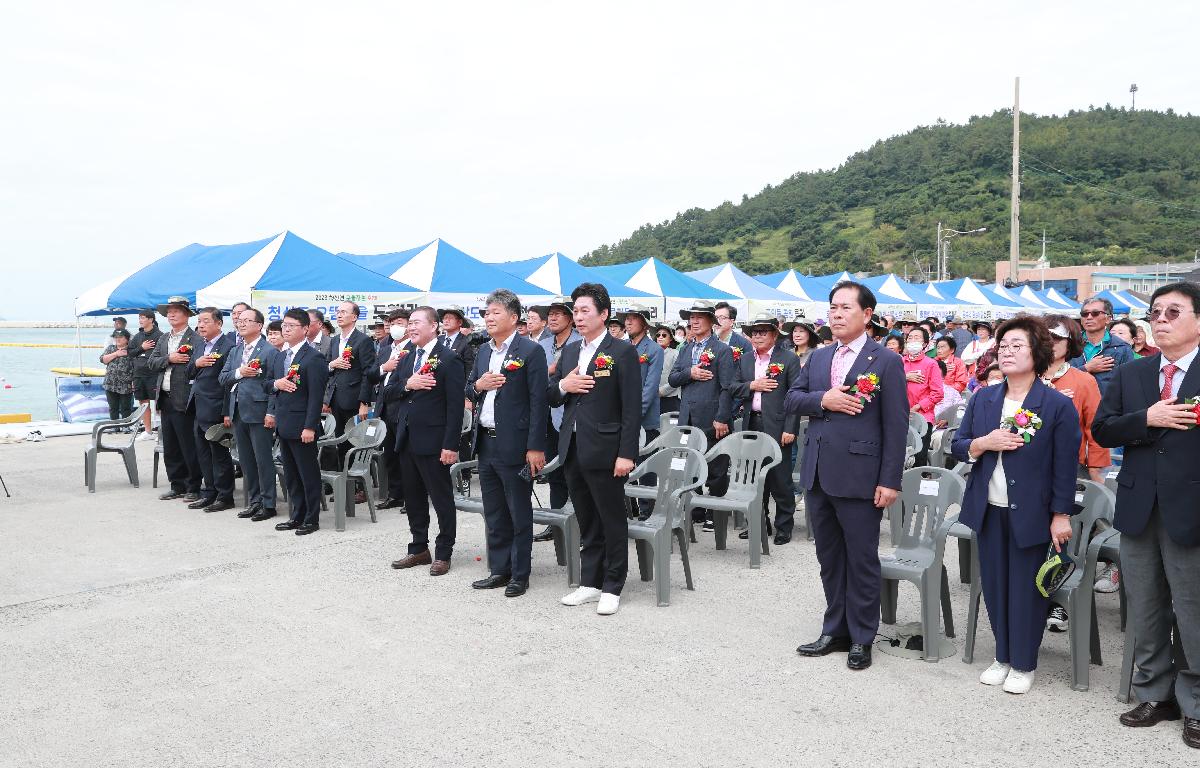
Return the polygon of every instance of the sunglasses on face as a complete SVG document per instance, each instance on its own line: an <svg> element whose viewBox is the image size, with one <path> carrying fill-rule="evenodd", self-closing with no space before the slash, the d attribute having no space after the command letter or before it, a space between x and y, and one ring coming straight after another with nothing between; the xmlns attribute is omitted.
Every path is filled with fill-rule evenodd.
<svg viewBox="0 0 1200 768"><path fill-rule="evenodd" d="M1164 316L1169 322L1174 322L1185 312L1176 306L1172 306L1164 309L1156 308L1149 311L1148 316L1151 321L1156 321Z"/></svg>
<svg viewBox="0 0 1200 768"><path fill-rule="evenodd" d="M1107 316L1107 312L1099 310L1093 310L1081 312L1081 317L1086 318L1090 318L1103 316Z"/></svg>

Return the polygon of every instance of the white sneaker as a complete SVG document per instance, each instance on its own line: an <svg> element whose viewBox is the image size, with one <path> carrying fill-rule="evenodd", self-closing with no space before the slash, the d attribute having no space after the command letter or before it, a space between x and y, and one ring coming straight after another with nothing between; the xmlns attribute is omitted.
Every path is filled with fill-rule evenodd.
<svg viewBox="0 0 1200 768"><path fill-rule="evenodd" d="M571 593L561 598L560 602L564 605L571 606L578 606L587 603L596 602L601 599L601 590L596 588L586 587L581 586Z"/></svg>
<svg viewBox="0 0 1200 768"><path fill-rule="evenodd" d="M1098 593L1113 593L1118 591L1120 587L1120 576L1119 569L1109 564L1098 574L1094 586L1094 591Z"/></svg>
<svg viewBox="0 0 1200 768"><path fill-rule="evenodd" d="M156 439L156 435L152 432L143 432L136 437L136 441L152 441Z"/></svg>
<svg viewBox="0 0 1200 768"><path fill-rule="evenodd" d="M979 679L982 684L993 686L1003 684L1007 677L1011 668L1009 664L1002 663L994 660L990 667L981 674Z"/></svg>
<svg viewBox="0 0 1200 768"><path fill-rule="evenodd" d="M602 593L600 597L597 612L600 615L614 615L618 610L621 596L609 593Z"/></svg>
<svg viewBox="0 0 1200 768"><path fill-rule="evenodd" d="M1023 694L1028 692L1031 688L1033 684L1035 676L1035 671L1019 671L1014 668L1010 670L1003 684L1003 691L1014 694Z"/></svg>

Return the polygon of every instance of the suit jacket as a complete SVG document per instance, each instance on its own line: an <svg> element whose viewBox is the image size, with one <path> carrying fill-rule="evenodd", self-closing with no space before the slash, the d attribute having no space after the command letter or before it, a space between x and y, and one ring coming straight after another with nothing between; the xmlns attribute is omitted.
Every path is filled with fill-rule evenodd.
<svg viewBox="0 0 1200 768"><path fill-rule="evenodd" d="M438 343L421 364L437 359L433 373L437 384L433 389L408 391L404 387L414 372L417 349L403 357L386 386L382 388L380 396L390 415L394 407L394 422L396 426L396 451L401 452L407 450L418 455L437 455L442 450L458 451L464 414L465 375L460 361L451 348Z"/></svg>
<svg viewBox="0 0 1200 768"><path fill-rule="evenodd" d="M465 378L467 373L473 369L474 359L477 354L478 347L471 346L468 342L470 338L471 334L465 331L460 330L450 347L462 363ZM444 336L439 337L439 344L444 345L448 337Z"/></svg>
<svg viewBox="0 0 1200 768"><path fill-rule="evenodd" d="M190 363L187 367L188 376L192 381L191 394L188 407L193 413L198 424L208 426L221 422L228 413L226 397L228 391L219 381L224 362L232 348L227 336L222 334L215 339L211 352L221 356L214 364L206 367L198 367L195 362L203 357L206 344L201 336L199 344L193 346Z"/></svg>
<svg viewBox="0 0 1200 768"><path fill-rule="evenodd" d="M398 347L402 350L407 349L407 354L411 354L413 348L410 340L405 338L397 342L389 339L380 346L380 353L376 356L375 363L365 374L373 388L374 415L393 424L397 409L394 404L389 408L382 398L382 391L383 381L387 378L387 372L380 368L390 360L394 349ZM398 371L397 367L397 371L393 372L393 379Z"/></svg>
<svg viewBox="0 0 1200 768"><path fill-rule="evenodd" d="M546 397L547 367L545 352L538 342L517 334L505 357L505 361L520 360L524 365L511 372L502 371L506 378L505 384L495 393L494 408L498 448L506 463L515 465L525 463L526 451L544 451L545 447L549 412ZM475 359L472 373L466 385L466 396L475 402L475 414L481 415L486 392L477 391L473 385L490 367L494 346L489 342L480 347ZM482 427L477 425L475 436Z"/></svg>
<svg viewBox="0 0 1200 768"><path fill-rule="evenodd" d="M274 380L272 376L276 364L275 357L279 354L261 334L250 352L249 360L258 359L260 363L261 373L257 376L238 379L236 374L246 361L244 357L245 345L239 342L225 357L225 363L219 376L219 383L228 391L226 413L231 417L235 417L246 423L261 424L264 419Z"/></svg>
<svg viewBox="0 0 1200 768"><path fill-rule="evenodd" d="M313 347L323 357L328 361L333 347L333 342L332 337L328 334L323 333L321 341L318 345L311 342L305 341L304 343L308 344Z"/></svg>
<svg viewBox="0 0 1200 768"><path fill-rule="evenodd" d="M164 401L168 399L177 410L185 411L190 400L191 382L187 364L174 365L168 362L169 340L169 332L165 332L151 352L147 364L147 370L156 374L156 383L158 394L158 403L160 410ZM193 328L187 327L180 341L180 346L190 345L193 350L198 346L202 348L204 343L202 337ZM162 386L169 365L170 371L171 390L168 394Z"/></svg>
<svg viewBox="0 0 1200 768"><path fill-rule="evenodd" d="M291 363L299 366L299 378L296 391L291 393L274 389L273 381L286 376L287 351L276 351L271 377L272 385L267 407L267 415L273 415L276 421L276 431L279 439L300 440L303 429L313 429L319 439L322 433L321 415L324 393L328 376L327 361L306 341L297 348Z"/></svg>
<svg viewBox="0 0 1200 768"><path fill-rule="evenodd" d="M798 378L801 367L799 360L793 352L776 346L772 350L770 362L782 365L784 370L774 378L779 383L775 390L761 393L763 431L772 436L777 442L782 443L782 433L798 434L800 417L798 412L787 413L785 405L787 394ZM755 379L755 354L752 350L742 355L737 365L735 380L731 388L731 395L745 403L745 421L749 419L755 394L748 385Z"/></svg>
<svg viewBox="0 0 1200 768"><path fill-rule="evenodd" d="M704 349L711 350L716 359L707 366L715 372L713 378L704 382L691 379L692 351L696 346L695 342L689 342L681 346L674 366L668 377L668 383L672 386L681 388L678 424L686 426L696 426L711 435L714 421L729 424L732 417L732 398L730 390L734 376L734 364L730 348L718 340L715 335L710 335L703 345Z"/></svg>
<svg viewBox="0 0 1200 768"><path fill-rule="evenodd" d="M1046 544L1050 541L1049 524L1054 513L1073 514L1079 450L1082 437L1078 416L1072 400L1036 379L1022 406L1041 417L1044 424L1026 445L1003 454L1011 526L1016 544L1022 548ZM969 447L972 440L990 433L1000 425L1004 400L1008 387L1006 383L982 388L970 398L951 447L952 454L961 461L970 461ZM1001 454L989 450L979 457L969 474L959 520L977 533L982 529L988 504L988 486Z"/></svg>
<svg viewBox="0 0 1200 768"><path fill-rule="evenodd" d="M563 350L554 375L550 376L546 397L551 406L564 406L559 438L559 456L566 457L573 433L577 435L576 446L577 458L582 468L586 469L611 472L618 457L637 461L641 415L641 386L638 357L632 345L604 333L597 350L584 372L595 377L595 386L586 394L562 393L559 388L560 379L578 366L582 340L569 343ZM610 375L596 376L596 359L602 354L613 358Z"/></svg>
<svg viewBox="0 0 1200 768"><path fill-rule="evenodd" d="M366 373L375 367L375 349L373 339L355 328L348 338L348 345L352 352L349 370L331 369L324 397L325 403L347 411L358 410L360 403L370 404L374 399L372 383ZM339 339L331 339L329 352L326 356L326 361L332 363L337 354Z"/></svg>
<svg viewBox="0 0 1200 768"><path fill-rule="evenodd" d="M819 478L821 489L829 495L847 498L872 499L877 485L900 490L907 441L909 406L901 357L868 338L844 380L838 385L853 385L860 374L875 373L881 379L878 392L859 414L853 416L824 410L820 403L825 392L832 388L830 380L832 358L838 344L816 349L801 370L785 399L787 412L811 417L805 437L800 483L806 489L812 489Z"/></svg>
<svg viewBox="0 0 1200 768"><path fill-rule="evenodd" d="M664 363L663 350L648 332L635 347L639 357L639 366L641 377L641 427L647 429L658 429L660 412L659 399L659 387ZM646 362L641 362L644 357Z"/></svg>
<svg viewBox="0 0 1200 768"><path fill-rule="evenodd" d="M1146 410L1160 398L1159 373L1161 354L1154 354L1116 368L1112 379L1102 398L1092 426L1092 435L1100 445L1110 448L1124 446L1124 457L1117 481L1117 499L1114 526L1123 533L1136 536L1144 530L1154 507L1158 507L1163 527L1172 540L1182 546L1200 546L1200 515L1197 507L1200 496L1200 428L1181 430L1147 427ZM1200 361L1198 356L1191 365L1178 390L1179 401L1200 395Z"/></svg>

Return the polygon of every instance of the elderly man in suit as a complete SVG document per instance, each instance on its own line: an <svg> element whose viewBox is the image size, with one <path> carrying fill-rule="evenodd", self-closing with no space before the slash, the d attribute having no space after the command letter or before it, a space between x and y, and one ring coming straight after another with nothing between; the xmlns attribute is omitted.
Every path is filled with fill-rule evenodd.
<svg viewBox="0 0 1200 768"><path fill-rule="evenodd" d="M680 318L688 322L690 341L681 348L667 382L672 386L681 388L678 425L696 427L704 432L710 448L729 433L732 416L732 387L735 364L730 348L715 337L713 330L716 320L716 309L710 302L698 301L689 309L679 311ZM720 456L709 463L707 488L710 496L723 496L728 487L728 456ZM710 513L704 517L704 531L713 531L712 517ZM705 513L697 511L697 520Z"/></svg>
<svg viewBox="0 0 1200 768"><path fill-rule="evenodd" d="M794 525L795 495L792 483L791 448L798 432L800 418L798 412L787 413L785 407L786 395L797 379L801 367L797 356L791 351L778 346L779 331L778 318L768 313L761 313L742 328L752 345L750 352L743 354L735 367L736 373L731 393L746 404L743 429L767 434L780 445L782 460L769 469L767 477L768 495L764 496L764 515L770 498L775 500L776 510L774 544L781 545L790 542ZM749 538L746 531L739 536Z"/></svg>
<svg viewBox="0 0 1200 768"><path fill-rule="evenodd" d="M829 327L837 344L814 351L789 391L785 403L788 414L809 415L799 484L806 489L806 507L813 530L827 604L820 639L796 649L803 656L821 656L837 651L848 651L847 667L857 671L871 666L871 650L880 618L880 565L878 557L879 527L883 510L896 500L901 486L909 411L902 360L868 337L867 328L877 303L873 293L864 285L848 281L837 284L830 294Z"/></svg>
<svg viewBox="0 0 1200 768"><path fill-rule="evenodd" d="M241 313L238 321L240 342L227 354L218 381L228 392L225 425L233 428L249 504L237 516L258 522L276 516L276 476L273 454L274 434L263 425L272 385L271 377L278 353L262 335L264 317L259 310L247 306Z"/></svg>
<svg viewBox="0 0 1200 768"><path fill-rule="evenodd" d="M197 331L203 340L193 351L187 371L192 384L188 411L193 415L194 425L193 435L197 460L203 477L203 483L200 498L188 505L190 509L201 509L208 513L233 509L234 472L232 459L227 448L220 443L208 440L205 435L209 428L223 423L227 414L226 390L218 380L224 363L222 359L233 347L223 332L223 318L219 309L207 307L200 310L197 316Z"/></svg>
<svg viewBox="0 0 1200 768"><path fill-rule="evenodd" d="M368 375L374 387L375 416L383 420L388 428L388 435L395 435L397 430L397 407L384 401L381 395L383 389L391 380L404 356L412 353L412 344L407 335L407 326L410 312L406 309L398 308L389 313L386 319L388 330L388 339L382 344L374 366L369 370ZM377 506L381 509L397 508L404 512L404 493L401 462L394 440L384 440L381 458L386 471L387 489L380 489L385 499Z"/></svg>
<svg viewBox="0 0 1200 768"><path fill-rule="evenodd" d="M436 309L425 306L412 310L407 329L414 350L400 360L395 373L380 395L390 409L396 407L396 449L401 458L406 507L412 539L406 556L392 563L392 568L403 569L430 564L429 575L440 576L449 572L456 531L456 514L449 468L457 462L464 410L465 376L461 363L451 347L438 342ZM439 529L432 558L428 548L429 506L431 501L437 515Z"/></svg>
<svg viewBox="0 0 1200 768"><path fill-rule="evenodd" d="M324 395L325 409L335 417L336 434L342 435L356 415L364 420L369 413L373 395L372 383L366 373L375 366L375 356L374 345L370 337L356 328L360 313L359 305L351 300L339 304L336 313L336 321L339 332L332 340L329 352L326 357L329 376ZM348 441L338 445L339 466L350 446Z"/></svg>
<svg viewBox="0 0 1200 768"><path fill-rule="evenodd" d="M546 332L539 342L546 355L548 376L554 375L563 351L567 345L581 338L574 326L572 303L569 296L557 296L546 304L536 308L546 313ZM562 509L569 500L569 492L564 470L561 466L545 477L550 490L550 505L552 509ZM564 410L562 406L551 407L547 428L545 455L548 463L557 458L561 424ZM548 525L544 530L533 537L535 542L553 541L553 529Z"/></svg>
<svg viewBox="0 0 1200 768"><path fill-rule="evenodd" d="M1092 425L1093 436L1105 448L1124 446L1124 459L1117 480L1117 501L1114 525L1121 533L1121 574L1129 604L1130 628L1135 637L1133 690L1141 704L1119 718L1126 727L1150 726L1164 720L1184 719L1183 739L1189 747L1200 748L1200 565L1200 517L1197 513L1197 494L1200 489L1200 434L1195 402L1200 398L1200 363L1196 362L1200 335L1200 284L1183 282L1161 286L1152 294L1149 316L1159 353L1116 367ZM1185 658L1172 658L1172 613Z"/></svg>
<svg viewBox="0 0 1200 768"><path fill-rule="evenodd" d="M628 568L628 523L624 503L624 479L633 470L638 453L638 437L641 414L641 389L637 355L630 344L612 338L605 328L612 306L607 290L598 283L583 283L572 292L574 323L582 338L565 348L546 392L551 406L564 406L558 454L564 457L570 497L579 520L581 539L581 586L560 600L571 607L598 601L597 614L610 615L617 612Z"/></svg>
<svg viewBox="0 0 1200 768"><path fill-rule="evenodd" d="M312 308L307 310L310 321L306 334L306 343L310 344L321 356L328 360L330 356L333 343L331 336L325 332L325 313L319 309Z"/></svg>
<svg viewBox="0 0 1200 768"><path fill-rule="evenodd" d="M193 313L188 299L174 295L166 304L157 306L157 312L167 318L170 330L162 336L154 347L147 362L147 369L158 376L157 387L164 462L170 489L159 497L163 500L180 499L190 502L199 501L202 475L196 456L194 434L194 417L187 407L191 398L191 381L189 369L193 351L203 346L204 340L187 322Z"/></svg>
<svg viewBox="0 0 1200 768"><path fill-rule="evenodd" d="M269 397L264 427L275 430L279 440L290 509L289 519L276 525L278 531L294 530L296 535L307 535L318 531L321 496L321 482L316 440L321 427L321 409L328 376L327 362L307 339L311 316L302 309L293 308L286 312L281 325L286 346L277 354L272 374L272 393Z"/></svg>
<svg viewBox="0 0 1200 768"><path fill-rule="evenodd" d="M486 298L484 320L491 342L479 348L465 394L475 401L478 418L475 441L487 534L489 577L473 582L474 589L504 588L506 597L522 596L528 588L531 569L532 531L531 477L541 471L545 463L544 445L548 415L546 396L547 375L544 349L535 341L517 333L516 324L521 311L519 298L509 290L497 289Z"/></svg>

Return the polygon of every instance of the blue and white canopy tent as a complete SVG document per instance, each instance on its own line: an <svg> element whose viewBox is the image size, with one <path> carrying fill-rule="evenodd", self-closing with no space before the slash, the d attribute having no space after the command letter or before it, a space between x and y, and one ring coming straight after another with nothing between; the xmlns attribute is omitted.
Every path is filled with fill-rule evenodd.
<svg viewBox="0 0 1200 768"><path fill-rule="evenodd" d="M758 281L789 294L803 302L823 305L827 310L829 286L813 277L801 275L794 270L790 270L754 277Z"/></svg>
<svg viewBox="0 0 1200 768"><path fill-rule="evenodd" d="M1113 291L1113 294L1121 298L1130 308L1130 314L1136 317L1144 316L1148 312L1150 307L1149 303L1139 298L1128 291L1121 290Z"/></svg>
<svg viewBox="0 0 1200 768"><path fill-rule="evenodd" d="M957 303L960 308L958 313L967 319L976 319L991 320L1010 317L1028 309L1023 305L1000 296L987 286L981 285L967 278L963 278L958 280L934 283L937 292L948 300Z"/></svg>
<svg viewBox="0 0 1200 768"><path fill-rule="evenodd" d="M1044 312L1049 313L1060 313L1064 308L1044 296L1038 294L1030 285L1026 284L1017 289L1011 289L1018 297L1027 302L1034 303L1044 308Z"/></svg>
<svg viewBox="0 0 1200 768"><path fill-rule="evenodd" d="M731 263L727 263L722 265L683 273L704 283L737 296L742 301L729 303L739 306L739 319L744 319L761 312L767 312L781 318L790 319L796 317L798 312L805 317L814 317L807 307L801 306L795 297L783 291L768 285L749 275Z"/></svg>
<svg viewBox="0 0 1200 768"><path fill-rule="evenodd" d="M516 293L524 304L551 298L554 293L529 283L491 264L482 261L471 256L443 240L437 239L424 245L402 251L374 255L338 254L342 257L366 268L414 286L427 294L424 299L434 306L461 305L469 317L476 319L481 317L484 309L483 302L489 292L498 288L506 288Z"/></svg>
<svg viewBox="0 0 1200 768"><path fill-rule="evenodd" d="M634 303L653 308L659 303L659 297L632 288L581 265L560 253L554 253L530 259L496 263L495 266L539 288L557 295L569 296L576 287L585 282L599 283L607 289L615 311L623 311Z"/></svg>
<svg viewBox="0 0 1200 768"><path fill-rule="evenodd" d="M727 301L733 304L739 301L739 297L713 287L687 275L654 258L629 263L588 268L593 272L635 289L658 297L668 322L677 319L679 310L691 307L696 299L703 299L715 302Z"/></svg>
<svg viewBox="0 0 1200 768"><path fill-rule="evenodd" d="M1096 294L1095 298L1107 299L1112 304L1114 315L1132 315L1137 316L1144 315L1150 306L1146 303L1120 291L1106 290Z"/></svg>
<svg viewBox="0 0 1200 768"><path fill-rule="evenodd" d="M998 283L988 286L992 292L1005 299L1024 307L1025 314L1045 314L1050 310L1041 300L1035 297L1031 298L1027 298L1021 295L1019 291L1008 288Z"/></svg>
<svg viewBox="0 0 1200 768"><path fill-rule="evenodd" d="M1081 308L1081 304L1063 295L1053 288L1036 291L1037 295L1044 299L1049 306L1056 306L1069 311L1077 311Z"/></svg>

